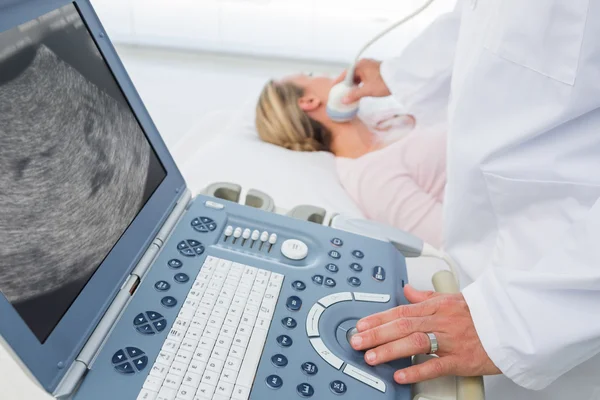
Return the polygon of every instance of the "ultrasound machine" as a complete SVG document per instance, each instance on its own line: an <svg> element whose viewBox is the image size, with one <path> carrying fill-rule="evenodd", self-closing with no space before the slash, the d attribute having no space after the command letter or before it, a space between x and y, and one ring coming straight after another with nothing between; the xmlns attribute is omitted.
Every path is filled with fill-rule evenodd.
<svg viewBox="0 0 600 400"><path fill-rule="evenodd" d="M404 255L388 241L295 219L208 196L192 197L182 177L128 77L88 0L0 0L0 173L0 209L11 210L0 217L0 340L34 381L54 397L81 400L188 400L349 399L413 400L412 386L393 383L393 371L412 365L410 358L371 368L348 344L356 323L362 317L406 303L402 288L408 282Z"/></svg>

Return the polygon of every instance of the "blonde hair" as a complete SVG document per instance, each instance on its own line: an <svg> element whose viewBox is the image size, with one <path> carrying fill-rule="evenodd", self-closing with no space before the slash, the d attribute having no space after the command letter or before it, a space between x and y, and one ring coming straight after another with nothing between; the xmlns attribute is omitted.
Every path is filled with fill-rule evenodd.
<svg viewBox="0 0 600 400"><path fill-rule="evenodd" d="M265 86L260 96L256 109L256 126L259 136L263 141L295 151L330 151L331 133L324 125L308 116L300 107L298 103L304 93L303 89L291 83L277 83L270 81Z"/></svg>

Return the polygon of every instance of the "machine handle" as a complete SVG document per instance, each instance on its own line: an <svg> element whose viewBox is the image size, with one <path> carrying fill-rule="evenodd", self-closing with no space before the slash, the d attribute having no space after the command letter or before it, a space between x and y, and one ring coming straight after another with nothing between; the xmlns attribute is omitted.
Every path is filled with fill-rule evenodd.
<svg viewBox="0 0 600 400"><path fill-rule="evenodd" d="M480 376L476 377L457 377L457 400L485 400L485 395L483 377ZM435 273L432 279L432 282L436 292L443 293L459 293L460 291L455 278L451 272L445 270Z"/></svg>

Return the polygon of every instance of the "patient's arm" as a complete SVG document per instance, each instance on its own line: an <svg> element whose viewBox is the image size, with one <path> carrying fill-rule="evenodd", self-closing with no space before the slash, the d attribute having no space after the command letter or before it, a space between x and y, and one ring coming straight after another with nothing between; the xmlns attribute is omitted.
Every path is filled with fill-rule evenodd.
<svg viewBox="0 0 600 400"><path fill-rule="evenodd" d="M354 168L346 175L340 174L343 185L368 218L408 231L418 236L433 246L440 247L442 243L442 204L437 197L429 193L417 184L414 179L407 170L391 168L386 164L374 162L361 169Z"/></svg>

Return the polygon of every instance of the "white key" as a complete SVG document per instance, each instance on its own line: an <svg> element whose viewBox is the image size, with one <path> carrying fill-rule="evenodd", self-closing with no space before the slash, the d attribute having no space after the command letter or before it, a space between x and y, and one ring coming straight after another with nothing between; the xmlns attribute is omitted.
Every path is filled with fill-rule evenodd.
<svg viewBox="0 0 600 400"><path fill-rule="evenodd" d="M246 306L244 310L244 314L246 314L246 313L250 315L257 316L259 310L257 306L246 305Z"/></svg>
<svg viewBox="0 0 600 400"><path fill-rule="evenodd" d="M159 392L162 385L163 379L158 378L151 375L149 375L146 379L144 383L143 388L157 393Z"/></svg>
<svg viewBox="0 0 600 400"><path fill-rule="evenodd" d="M249 314L244 314L241 318L240 323L241 323L249 325L254 325L255 322L258 316Z"/></svg>
<svg viewBox="0 0 600 400"><path fill-rule="evenodd" d="M225 319L224 322L224 326L227 326L231 328L231 329L235 329L238 323L240 318L235 317L228 314Z"/></svg>
<svg viewBox="0 0 600 400"><path fill-rule="evenodd" d="M243 387L251 388L262 352L268 331L261 329L255 328L247 347L247 351L240 369L238 377L236 381L236 385L245 386Z"/></svg>
<svg viewBox="0 0 600 400"><path fill-rule="evenodd" d="M207 324L208 320L200 317L196 317L191 321L190 328L187 329L195 329L200 332L203 332Z"/></svg>
<svg viewBox="0 0 600 400"><path fill-rule="evenodd" d="M175 361L171 366L169 370L169 375L180 376L184 376L188 367L188 365L187 364Z"/></svg>
<svg viewBox="0 0 600 400"><path fill-rule="evenodd" d="M386 294L363 293L355 292L354 295L354 299L357 301L369 302L380 303L386 303L390 301L391 297L390 295Z"/></svg>
<svg viewBox="0 0 600 400"><path fill-rule="evenodd" d="M179 389L177 395L177 399L180 400L193 400L196 390L196 388L184 385L182 385Z"/></svg>
<svg viewBox="0 0 600 400"><path fill-rule="evenodd" d="M225 382L233 384L235 384L236 379L238 374L237 371L229 369L230 368L224 368L221 374L220 381L221 382ZM233 386L232 384L232 388L233 390Z"/></svg>
<svg viewBox="0 0 600 400"><path fill-rule="evenodd" d="M347 375L352 377L384 393L386 392L386 386L384 382L378 378L372 375L349 364L347 364L343 371Z"/></svg>
<svg viewBox="0 0 600 400"><path fill-rule="evenodd" d="M310 341L312 345L315 350L325 361L338 370L342 367L344 362L340 358L336 356L328 349L320 338L311 338Z"/></svg>
<svg viewBox="0 0 600 400"><path fill-rule="evenodd" d="M188 298L197 300L201 299L204 294L204 291L202 290L192 289L188 294Z"/></svg>
<svg viewBox="0 0 600 400"><path fill-rule="evenodd" d="M163 386L160 391L156 399L157 400L174 400L176 396L177 392L177 390L169 387Z"/></svg>
<svg viewBox="0 0 600 400"><path fill-rule="evenodd" d="M224 307L215 306L215 307L212 311L211 316L215 317L216 318L220 318L222 322L228 313L228 309Z"/></svg>
<svg viewBox="0 0 600 400"><path fill-rule="evenodd" d="M175 357L175 361L178 361L183 363L187 366L191 362L193 354L192 352L184 350L179 350Z"/></svg>
<svg viewBox="0 0 600 400"><path fill-rule="evenodd" d="M211 353L211 349L203 348L198 347L194 354L193 359L196 360L203 362L208 362Z"/></svg>
<svg viewBox="0 0 600 400"><path fill-rule="evenodd" d="M160 379L162 383L162 381L167 376L170 366L169 368L170 362L169 365L164 365L160 363L156 362L153 366L149 374L150 375Z"/></svg>
<svg viewBox="0 0 600 400"><path fill-rule="evenodd" d="M216 386L220 376L220 371L218 372L212 371L207 364L207 368L201 380L202 384L208 384L214 386Z"/></svg>
<svg viewBox="0 0 600 400"><path fill-rule="evenodd" d="M260 307L259 311L258 318L263 318L268 320L272 320L271 319L274 313L274 308L269 305L264 304Z"/></svg>
<svg viewBox="0 0 600 400"><path fill-rule="evenodd" d="M194 315L196 310L194 309L196 308L186 307L182 307L182 308L179 313L178 318L183 320L190 321Z"/></svg>
<svg viewBox="0 0 600 400"><path fill-rule="evenodd" d="M327 308L334 304L341 302L348 301L352 301L352 294L349 292L341 292L339 293L335 293L324 297L317 301L326 308Z"/></svg>
<svg viewBox="0 0 600 400"><path fill-rule="evenodd" d="M246 335L236 334L236 336L234 338L233 343L234 345L246 348L248 347L248 342L249 344L250 337Z"/></svg>
<svg viewBox="0 0 600 400"><path fill-rule="evenodd" d="M239 371L241 364L241 359L238 358L233 356L228 356L226 360L224 365L225 369L231 370L236 372Z"/></svg>
<svg viewBox="0 0 600 400"><path fill-rule="evenodd" d="M193 359L188 368L188 373L198 374L200 378L202 376L205 370L207 362L206 361L202 361L198 359ZM199 385L194 385L197 386Z"/></svg>
<svg viewBox="0 0 600 400"><path fill-rule="evenodd" d="M218 346L218 341L217 344L213 350L212 355L211 353L211 358L213 358L224 361L227 358L229 346L223 347Z"/></svg>
<svg viewBox="0 0 600 400"><path fill-rule="evenodd" d="M266 330L268 330L270 325L270 319L265 318L261 318L259 317L256 322L254 328L258 328Z"/></svg>
<svg viewBox="0 0 600 400"><path fill-rule="evenodd" d="M174 327L169 331L168 338L168 339L176 342L178 347L179 347L179 345L183 339L185 332L182 330Z"/></svg>
<svg viewBox="0 0 600 400"><path fill-rule="evenodd" d="M172 353L165 351L161 350L157 358L156 363L158 364L162 364L168 366L173 362L174 357L174 353Z"/></svg>
<svg viewBox="0 0 600 400"><path fill-rule="evenodd" d="M207 328L208 329L209 327L211 331L217 330L215 331L219 331L224 320L224 317L214 316L216 315L212 314L208 321ZM204 334L205 336L206 334L206 330ZM217 335L218 337L218 332Z"/></svg>
<svg viewBox="0 0 600 400"><path fill-rule="evenodd" d="M230 396L226 396L214 394L212 400L230 400L231 398Z"/></svg>
<svg viewBox="0 0 600 400"><path fill-rule="evenodd" d="M233 263L233 262L229 260L221 259L218 264L217 271L221 271L225 273L227 273L231 267Z"/></svg>
<svg viewBox="0 0 600 400"><path fill-rule="evenodd" d="M234 385L234 384L222 381L220 381L217 386L215 391L215 395L225 396L228 398L230 397L233 391Z"/></svg>
<svg viewBox="0 0 600 400"><path fill-rule="evenodd" d="M250 393L250 388L239 386L240 385L235 385L234 390L232 394L232 400L248 400Z"/></svg>
<svg viewBox="0 0 600 400"><path fill-rule="evenodd" d="M190 324L190 320L187 320L179 318L174 322L172 329L176 329L180 331L185 332L188 328Z"/></svg>
<svg viewBox="0 0 600 400"><path fill-rule="evenodd" d="M243 347L235 345L232 345L229 354L229 356L234 357L240 360L242 360L245 354L246 349Z"/></svg>
<svg viewBox="0 0 600 400"><path fill-rule="evenodd" d="M198 341L187 337L187 333L186 336L182 342L180 346L180 350L184 350L192 352L195 351Z"/></svg>
<svg viewBox="0 0 600 400"><path fill-rule="evenodd" d="M218 336L220 326L218 327L208 325L205 329L203 334L203 338L206 338L216 340Z"/></svg>
<svg viewBox="0 0 600 400"><path fill-rule="evenodd" d="M201 380L201 375L197 373L192 372L188 371L185 375L182 382L182 385L186 385L194 388L194 394L196 390L196 389L199 385Z"/></svg>
<svg viewBox="0 0 600 400"><path fill-rule="evenodd" d="M196 310L195 317L195 318L199 318L208 320L211 314L212 308L205 307L203 306L198 306L200 307Z"/></svg>
<svg viewBox="0 0 600 400"><path fill-rule="evenodd" d="M195 341L197 346L198 341L201 339L202 335L202 331L198 329L190 327L187 331L186 334L185 339L190 339Z"/></svg>
<svg viewBox="0 0 600 400"><path fill-rule="evenodd" d="M217 373L220 375L221 372L223 368L224 362L223 360L219 360L217 359L211 358L208 363L207 366L207 371L212 371Z"/></svg>
<svg viewBox="0 0 600 400"><path fill-rule="evenodd" d="M236 330L234 329L236 328L229 325L224 324L221 328L219 335L219 338L224 337L229 337L233 338L235 334Z"/></svg>
<svg viewBox="0 0 600 400"><path fill-rule="evenodd" d="M262 296L257 295L253 295L249 297L247 301L247 305L259 306L262 304L263 298Z"/></svg>
<svg viewBox="0 0 600 400"><path fill-rule="evenodd" d="M174 375L170 373L169 373L163 383L163 388L167 387L173 389L173 390L177 390L182 382L183 376ZM175 397L174 395L173 398Z"/></svg>
<svg viewBox="0 0 600 400"><path fill-rule="evenodd" d="M272 282L276 282L277 283L282 284L284 277L284 275L278 273L272 272L270 277L270 281Z"/></svg>
<svg viewBox="0 0 600 400"><path fill-rule="evenodd" d="M156 400L158 393L156 392L145 389L142 389L137 398L137 400Z"/></svg>
<svg viewBox="0 0 600 400"><path fill-rule="evenodd" d="M251 335L253 328L252 326L244 324L240 324L238 328L236 333L237 333L249 336Z"/></svg>
<svg viewBox="0 0 600 400"><path fill-rule="evenodd" d="M179 342L172 340L166 339L161 350L162 351L169 353L175 354L177 351L179 347Z"/></svg>
<svg viewBox="0 0 600 400"><path fill-rule="evenodd" d="M198 396L202 399L212 399L212 396L216 388L215 385L208 384L203 382L204 383L201 383L196 394Z"/></svg>
<svg viewBox="0 0 600 400"><path fill-rule="evenodd" d="M204 337L199 341L198 348L202 348L210 350L214 347L215 341L215 339L212 339Z"/></svg>
<svg viewBox="0 0 600 400"><path fill-rule="evenodd" d="M231 346L233 339L234 338L230 337L219 335L219 336L216 341L215 346L218 346L222 348L228 348Z"/></svg>
<svg viewBox="0 0 600 400"><path fill-rule="evenodd" d="M320 303L315 303L310 310L307 316L306 325L306 330L308 337L319 337L319 321L321 316L326 308L319 304Z"/></svg>

